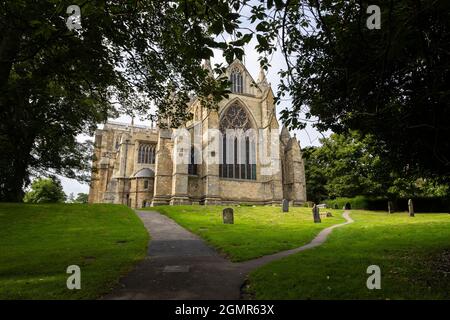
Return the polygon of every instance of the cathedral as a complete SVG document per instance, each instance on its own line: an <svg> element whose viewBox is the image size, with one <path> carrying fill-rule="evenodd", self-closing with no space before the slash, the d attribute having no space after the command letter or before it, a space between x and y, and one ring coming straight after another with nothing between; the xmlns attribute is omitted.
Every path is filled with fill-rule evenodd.
<svg viewBox="0 0 450 320"><path fill-rule="evenodd" d="M281 131L276 116L273 92L262 69L256 82L240 60L236 59L227 69L227 75L231 82L231 92L228 98L221 101L217 111L209 110L203 107L198 99L194 97L188 107L194 118L179 129L169 129L156 126L146 126L108 122L96 131L93 168L89 196L89 203L106 203L125 204L133 208L141 208L146 206L188 204L242 204L279 205L283 199L289 200L291 205L302 205L306 200L305 172L299 141L283 127ZM212 74L210 62L206 60L203 65Z"/></svg>

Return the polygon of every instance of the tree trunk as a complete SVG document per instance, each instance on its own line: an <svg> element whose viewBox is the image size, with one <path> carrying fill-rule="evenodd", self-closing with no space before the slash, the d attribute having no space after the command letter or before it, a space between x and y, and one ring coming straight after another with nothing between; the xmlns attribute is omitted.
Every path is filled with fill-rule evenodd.
<svg viewBox="0 0 450 320"><path fill-rule="evenodd" d="M11 28L7 28L0 42L0 91L2 91L7 83L9 78L13 63L17 56L20 48L20 34L15 30Z"/></svg>
<svg viewBox="0 0 450 320"><path fill-rule="evenodd" d="M1 153L1 168L2 174L0 178L0 201L5 202L20 202L23 200L24 192L24 188L28 185L29 179L29 174L28 170L31 148L26 148L23 144L12 146L9 144L12 148ZM1 149L5 149L3 145Z"/></svg>
<svg viewBox="0 0 450 320"><path fill-rule="evenodd" d="M1 122L0 127L0 172L3 172L0 176L0 201L5 202L22 202L24 194L24 188L29 184L29 169L32 159L32 151L35 139L33 131L27 126L26 121L22 117L20 120L16 119L16 114L5 112L0 119ZM16 111L21 108L17 107L12 109ZM8 117L11 119L8 121Z"/></svg>

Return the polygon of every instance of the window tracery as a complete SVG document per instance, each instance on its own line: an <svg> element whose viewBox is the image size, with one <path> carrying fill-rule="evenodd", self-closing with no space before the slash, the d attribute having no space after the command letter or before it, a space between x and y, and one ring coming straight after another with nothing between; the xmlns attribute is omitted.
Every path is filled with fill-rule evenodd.
<svg viewBox="0 0 450 320"><path fill-rule="evenodd" d="M243 179L252 180L256 180L256 139L249 134L249 129L252 128L249 116L244 108L238 103L234 103L225 110L220 122L220 129L222 133L222 140L220 143L220 157L221 163L219 166L219 173L220 177L227 178Z"/></svg>

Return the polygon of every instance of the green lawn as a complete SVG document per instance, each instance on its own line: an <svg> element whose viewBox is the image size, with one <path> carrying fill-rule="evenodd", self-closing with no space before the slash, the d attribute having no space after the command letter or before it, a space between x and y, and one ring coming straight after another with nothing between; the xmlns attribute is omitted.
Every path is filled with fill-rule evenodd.
<svg viewBox="0 0 450 320"><path fill-rule="evenodd" d="M390 215L380 212L352 211L351 216L355 219L355 223L334 230L327 242L322 246L271 263L258 269L250 274L247 292L257 299L450 299L450 214L418 214L412 219L407 214L399 213ZM366 286L368 276L366 272L368 265L378 265L381 269L381 290L368 290Z"/></svg>
<svg viewBox="0 0 450 320"><path fill-rule="evenodd" d="M116 283L120 275L130 269L134 264L145 256L149 237L141 221L130 208L119 205L92 205L70 204L37 205L21 204L0 204L0 299L93 299L106 292ZM66 270L69 265L78 265L81 269L81 290L68 290L66 286L67 277Z"/></svg>
<svg viewBox="0 0 450 320"><path fill-rule="evenodd" d="M150 208L168 216L184 227L204 238L209 243L227 256L233 261L242 261L297 247L309 242L324 228L344 221L341 215L342 210L332 210L334 217L322 218L322 223L314 224L311 208L291 207L289 213L282 213L280 207L264 206L234 206L234 225L226 225L222 223L222 212L223 206L208 206L190 205L188 206L161 206Z"/></svg>

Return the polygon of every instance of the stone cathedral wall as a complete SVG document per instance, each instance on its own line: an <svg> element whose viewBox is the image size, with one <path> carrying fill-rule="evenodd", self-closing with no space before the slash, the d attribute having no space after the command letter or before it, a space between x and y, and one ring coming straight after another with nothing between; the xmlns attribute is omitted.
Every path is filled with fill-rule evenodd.
<svg viewBox="0 0 450 320"><path fill-rule="evenodd" d="M92 204L105 202L126 204L134 208L151 205L200 203L205 204L247 203L258 204L280 204L283 197L289 200L295 205L299 205L306 201L306 194L303 162L299 142L284 129L279 137L279 128L273 98L273 93L262 71L256 83L238 59L228 68L242 74L241 92L229 94L229 98L220 102L218 111L205 110L196 99L192 100L190 107L194 116L193 120L186 123L186 128L193 131L193 125L201 122L200 137L202 153L211 152L219 154L219 150L205 149L212 137L207 135L209 129L219 130L226 110L233 104L238 104L247 113L249 126L255 130L264 129L265 143L268 143L270 133L275 133L281 145L269 154L270 161L281 168L265 175L261 174L265 166L260 161L260 157L256 156L256 178L240 179L219 177L219 164L198 164L196 174L189 174L187 164L180 165L174 164L174 154L175 142L172 136L173 130L113 123L107 123L103 129L97 130L95 138L95 157L89 199ZM155 144L156 152L156 163L138 163L140 144ZM138 174L149 168L151 175L142 177Z"/></svg>

